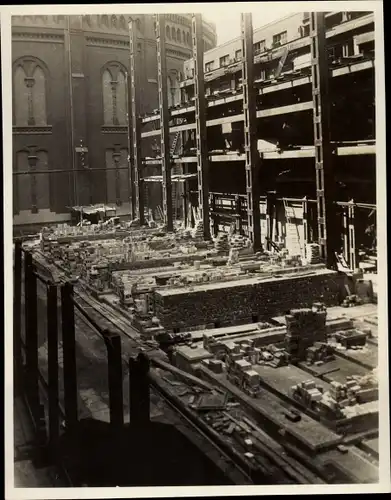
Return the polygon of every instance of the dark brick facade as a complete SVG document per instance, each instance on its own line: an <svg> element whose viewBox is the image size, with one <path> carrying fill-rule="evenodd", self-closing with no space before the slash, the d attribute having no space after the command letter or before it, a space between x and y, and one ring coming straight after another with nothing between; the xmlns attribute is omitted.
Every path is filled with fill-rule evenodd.
<svg viewBox="0 0 391 500"><path fill-rule="evenodd" d="M31 157L37 156L36 171L47 170L72 169L72 155L75 154L75 167L80 168L80 153L74 153L74 147L88 147L88 165L91 169L118 166L126 168L128 143L126 124L106 126L104 122L102 73L108 64L118 64L125 74L129 69L128 16L95 16L14 16L12 23L12 57L15 71L18 65L23 67L26 77L38 65L45 76L46 125L37 125L29 117L29 122L22 126L14 120L13 126L14 170L26 171L31 169ZM19 215L19 223L23 214L30 213L36 198L36 212L47 210L55 214L64 214L71 203L84 203L115 202L114 184L118 183L121 201L124 205L128 200L128 170L119 171L115 182L116 171L106 172L101 170L81 172L75 176L61 173L14 176L14 215ZM158 108L156 44L153 15L138 15L135 20L138 40L141 96L141 113ZM175 16L170 14L167 18L167 24L170 28L170 37L167 42L167 64L171 85L171 97L176 93L176 84L183 71L183 61L191 57L190 35L191 23L190 15ZM216 46L216 37L214 27L204 23L206 49ZM14 78L13 105L21 96L16 95ZM41 94L36 99L35 106L44 99ZM29 110L30 114L39 114L40 109ZM113 153L118 155L113 161ZM74 191L78 194L75 200Z"/></svg>

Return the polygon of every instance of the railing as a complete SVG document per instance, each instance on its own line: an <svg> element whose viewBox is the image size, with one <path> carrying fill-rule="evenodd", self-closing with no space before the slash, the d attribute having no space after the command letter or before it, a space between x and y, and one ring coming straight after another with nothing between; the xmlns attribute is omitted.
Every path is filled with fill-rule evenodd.
<svg viewBox="0 0 391 500"><path fill-rule="evenodd" d="M59 443L64 433L74 436L83 417L79 412L80 398L80 386L93 379L78 378L78 364L80 360L78 349L76 319L84 320L104 344L105 348L104 364L106 365L107 381L109 425L112 431L119 432L124 426L123 355L120 335L103 328L76 299L72 284L65 282L56 282L50 277L43 276L34 260L31 252L23 249L21 241L16 241L14 253L14 326L13 338L14 350L14 387L18 394L24 397L31 416L37 439L36 444L52 462L61 465ZM129 365L129 387L130 421L133 425L143 425L149 422L149 389L148 374L149 360L141 354L138 358L128 358L125 363ZM46 355L42 355L43 345L48 359L43 359ZM59 387L62 378L64 387Z"/></svg>

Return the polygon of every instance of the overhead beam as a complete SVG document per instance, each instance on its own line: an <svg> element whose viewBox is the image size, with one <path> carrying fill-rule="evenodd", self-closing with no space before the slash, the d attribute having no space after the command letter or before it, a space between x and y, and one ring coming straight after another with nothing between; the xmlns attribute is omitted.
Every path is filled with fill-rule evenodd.
<svg viewBox="0 0 391 500"><path fill-rule="evenodd" d="M165 14L157 14L157 51L158 73L159 106L160 118L161 157L163 183L162 181L163 209L167 231L173 231L172 196L171 169L169 129L169 116L168 99L167 76L166 51L165 30Z"/></svg>
<svg viewBox="0 0 391 500"><path fill-rule="evenodd" d="M256 101L256 95L253 83L254 79L253 29L251 13L243 13L241 17L242 68L243 96L244 132L245 163L246 181L247 203L248 235L251 240L254 251L258 251L261 247L259 194L260 196L259 176L260 164L261 160L257 148L257 124Z"/></svg>
<svg viewBox="0 0 391 500"><path fill-rule="evenodd" d="M131 19L129 23L130 57L130 80L131 112L132 143L134 179L135 208L141 225L145 224L144 209L144 194L142 178L141 138L140 96L139 96L138 73L137 61L139 56L136 52L137 42L137 31L134 21Z"/></svg>
<svg viewBox="0 0 391 500"><path fill-rule="evenodd" d="M207 134L206 123L206 104L204 74L202 20L201 14L192 14L192 45L194 64L194 75L195 115L196 138L197 158L198 190L198 198L203 224L203 235L206 240L210 240L209 207L209 162L206 135Z"/></svg>

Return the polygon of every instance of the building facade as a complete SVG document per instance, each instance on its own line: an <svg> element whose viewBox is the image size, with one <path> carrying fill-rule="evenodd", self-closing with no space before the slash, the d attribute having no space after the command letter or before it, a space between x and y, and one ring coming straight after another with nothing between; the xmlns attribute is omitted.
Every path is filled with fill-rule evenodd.
<svg viewBox="0 0 391 500"><path fill-rule="evenodd" d="M86 15L82 16L14 16L12 20L13 100L13 147L14 153L13 172L14 224L24 224L57 221L68 219L68 206L95 203L117 203L120 213L129 211L128 122L129 27L130 16L116 15ZM158 108L157 67L155 20L153 15L134 15L132 21L136 31L137 45L138 83L140 90L140 113L145 114ZM183 79L183 62L191 56L191 15L171 15L167 16L166 28L168 81L168 99L170 107L180 100L179 82ZM215 26L203 20L204 49L208 50L216 45Z"/></svg>

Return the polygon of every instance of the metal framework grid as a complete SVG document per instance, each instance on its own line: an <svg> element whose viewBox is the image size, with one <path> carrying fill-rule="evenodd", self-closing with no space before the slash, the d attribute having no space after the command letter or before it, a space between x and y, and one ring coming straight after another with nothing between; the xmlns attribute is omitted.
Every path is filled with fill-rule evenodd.
<svg viewBox="0 0 391 500"><path fill-rule="evenodd" d="M156 23L157 45L158 81L160 121L161 153L163 208L167 230L172 232L173 228L172 197L171 166L169 128L169 114L168 105L167 82L166 50L165 33L165 14L158 14Z"/></svg>
<svg viewBox="0 0 391 500"><path fill-rule="evenodd" d="M192 19L192 44L194 64L194 84L195 106L196 136L197 160L198 188L198 193L199 207L201 211L203 225L204 239L210 239L210 235L209 192L209 166L208 149L206 137L207 130L206 127L206 110L205 89L203 59L202 19L200 14L193 14Z"/></svg>
<svg viewBox="0 0 391 500"><path fill-rule="evenodd" d="M318 234L321 256L326 262L328 267L334 268L336 264L335 259L336 245L334 217L335 208L333 204L335 192L333 170L333 153L330 138L330 124L329 107L330 103L329 92L329 77L328 58L326 46L325 13L321 12L311 12L310 17L311 57L312 81L313 111L316 181L318 221Z"/></svg>
<svg viewBox="0 0 391 500"><path fill-rule="evenodd" d="M259 171L260 161L257 149L257 139L256 132L257 128L256 115L256 101L255 90L253 85L254 77L253 31L252 22L252 17L250 13L241 14L242 69L243 94L244 129L245 149L245 163L247 202L248 225L248 234L252 242L253 248L256 252L261 247L260 212L259 179Z"/></svg>
<svg viewBox="0 0 391 500"><path fill-rule="evenodd" d="M129 35L130 45L130 78L131 110L132 145L133 157L135 202L131 205L137 210L137 214L141 225L145 224L144 209L144 197L142 175L141 141L141 120L139 110L139 104L138 87L136 80L137 71L136 38L136 32L133 19L129 23L130 37ZM135 213L132 214L134 217Z"/></svg>

